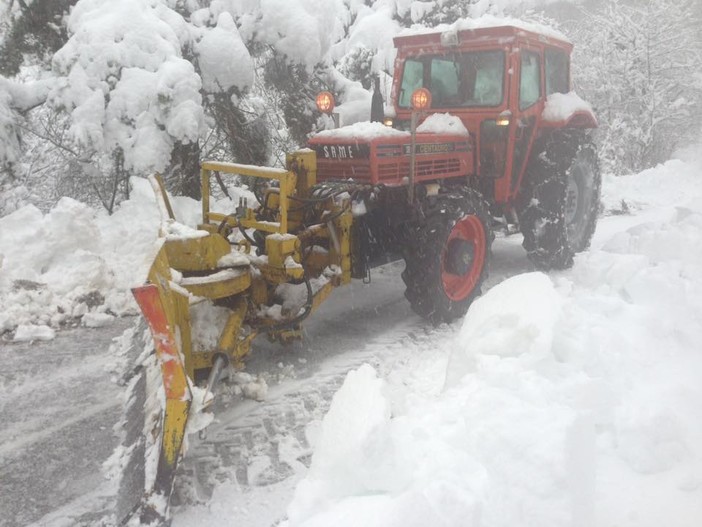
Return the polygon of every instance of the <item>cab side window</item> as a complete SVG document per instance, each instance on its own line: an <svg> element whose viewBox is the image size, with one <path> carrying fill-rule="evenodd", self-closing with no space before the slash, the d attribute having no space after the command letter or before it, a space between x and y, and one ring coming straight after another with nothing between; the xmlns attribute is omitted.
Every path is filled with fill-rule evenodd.
<svg viewBox="0 0 702 527"><path fill-rule="evenodd" d="M525 50L521 52L520 95L519 105L521 111L530 107L540 99L541 95L540 59L538 53Z"/></svg>
<svg viewBox="0 0 702 527"><path fill-rule="evenodd" d="M554 49L547 49L545 52L545 66L546 88L546 95L557 93L568 93L569 89L569 59L566 53L562 51Z"/></svg>

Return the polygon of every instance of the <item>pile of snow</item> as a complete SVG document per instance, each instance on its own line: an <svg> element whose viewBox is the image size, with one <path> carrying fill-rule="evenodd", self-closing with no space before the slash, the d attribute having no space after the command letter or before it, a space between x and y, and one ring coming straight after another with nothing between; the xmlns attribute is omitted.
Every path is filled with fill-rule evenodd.
<svg viewBox="0 0 702 527"><path fill-rule="evenodd" d="M445 346L451 349L445 377L428 372L417 382L418 364L411 360L403 367L414 376L397 374L384 381L367 365L349 374L322 424L309 471L299 484L288 508L287 527L446 525L494 526L509 525L568 526L612 525L694 527L702 522L702 357L699 344L702 334L702 191L700 166L674 161L630 179L626 199L655 204L650 216L608 218L601 224L593 250L578 257L573 270L555 274L528 273L505 280L474 303L453 340L422 352L440 357ZM664 185L675 187L687 197L665 203L658 190ZM428 382L445 387L437 396L425 390Z"/></svg>
<svg viewBox="0 0 702 527"><path fill-rule="evenodd" d="M593 113L592 106L581 98L573 91L566 94L559 93L555 93L548 96L542 115L543 120L551 122L560 122L565 121L577 112L583 111Z"/></svg>
<svg viewBox="0 0 702 527"><path fill-rule="evenodd" d="M98 327L108 324L114 315L137 314L137 307L130 290L142 276L137 270L148 268L159 231L160 216L152 187L146 179L132 178L130 199L122 203L111 217L104 211L97 211L70 198L62 198L52 210L45 214L31 204L0 218L0 303L4 307L0 314L0 333L22 326L45 326L56 328L73 320L81 320L86 327ZM189 198L170 197L176 217L182 224L195 225L201 220L201 203ZM232 189L233 203L228 200L213 201L212 209L230 212L236 205L239 195L247 197L249 203L255 203L255 197L244 189ZM170 236L201 235L194 229L168 223ZM38 330L24 331L19 335L38 335L34 338L45 338L49 333Z"/></svg>
<svg viewBox="0 0 702 527"><path fill-rule="evenodd" d="M447 113L443 114L436 113L429 116L417 128L417 133L451 134L468 136L470 134L459 117Z"/></svg>
<svg viewBox="0 0 702 527"><path fill-rule="evenodd" d="M693 155L688 162L681 159L671 160L664 164L644 171L636 175L616 176L607 173L603 178L602 201L606 213L610 211L621 212L640 213L653 208L667 207L686 202L692 196L699 192L700 184L700 171L698 167L702 164L702 151L698 156Z"/></svg>

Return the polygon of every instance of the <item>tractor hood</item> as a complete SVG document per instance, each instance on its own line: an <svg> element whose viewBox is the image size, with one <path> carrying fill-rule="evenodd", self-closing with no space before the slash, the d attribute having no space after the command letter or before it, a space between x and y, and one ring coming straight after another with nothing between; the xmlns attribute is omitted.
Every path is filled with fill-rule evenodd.
<svg viewBox="0 0 702 527"><path fill-rule="evenodd" d="M320 132L309 140L309 147L317 153L317 177L318 181L351 179L374 184L399 185L406 183L410 170L411 136L409 132L392 129L380 123L363 122L337 129ZM417 133L415 146L416 160L415 180L419 182L471 174L474 166L470 137L464 133Z"/></svg>

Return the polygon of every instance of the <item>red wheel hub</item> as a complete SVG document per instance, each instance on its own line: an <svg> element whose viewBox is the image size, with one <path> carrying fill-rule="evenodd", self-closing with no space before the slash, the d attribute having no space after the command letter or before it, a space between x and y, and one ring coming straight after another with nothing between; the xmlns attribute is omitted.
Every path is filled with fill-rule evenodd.
<svg viewBox="0 0 702 527"><path fill-rule="evenodd" d="M441 276L444 292L450 300L457 302L466 299L473 291L477 285L485 265L486 249L486 234L483 224L476 215L470 215L462 218L456 223L449 234L441 259Z"/></svg>

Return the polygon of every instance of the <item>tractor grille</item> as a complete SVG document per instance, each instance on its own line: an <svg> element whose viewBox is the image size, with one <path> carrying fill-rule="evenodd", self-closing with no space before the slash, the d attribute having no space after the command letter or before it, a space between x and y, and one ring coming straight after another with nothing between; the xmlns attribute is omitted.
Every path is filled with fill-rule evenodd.
<svg viewBox="0 0 702 527"><path fill-rule="evenodd" d="M318 158L317 163L317 176L318 180L342 179L352 179L358 181L365 181L370 182L372 179L370 160L343 160Z"/></svg>
<svg viewBox="0 0 702 527"><path fill-rule="evenodd" d="M330 180L351 179L364 183L392 185L404 185L409 176L410 166L410 145L404 137L400 143L395 137L377 138L368 143L356 140L340 139L331 140L324 137L311 139L310 145L317 152L317 176L319 181ZM416 146L416 172L415 177L417 181L426 181L465 176L472 173L473 161L470 143L464 136L433 134L418 135Z"/></svg>
<svg viewBox="0 0 702 527"><path fill-rule="evenodd" d="M430 179L444 177L447 175L460 175L461 171L461 164L459 159L455 158L449 159L417 160L416 167L416 177ZM377 166L378 174L379 181L396 180L401 179L405 177L409 177L410 165L409 161L404 161L397 162L389 162L385 161L379 162Z"/></svg>

